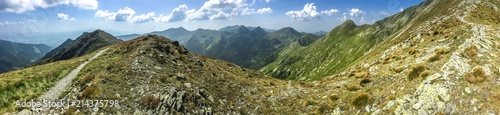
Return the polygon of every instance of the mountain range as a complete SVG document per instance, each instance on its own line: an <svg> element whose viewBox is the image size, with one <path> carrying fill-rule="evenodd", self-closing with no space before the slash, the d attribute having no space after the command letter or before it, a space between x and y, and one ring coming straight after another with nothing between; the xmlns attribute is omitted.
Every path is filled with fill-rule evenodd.
<svg viewBox="0 0 500 115"><path fill-rule="evenodd" d="M290 27L283 28L279 30L272 30L259 27L247 27L243 25L236 25L234 26L228 26L218 30L198 29L194 31L189 31L181 27L168 29L163 31L157 31L149 33L166 37L176 41L180 41L180 44L184 45L190 51L200 54L217 58L234 63L241 66L252 69L257 70L274 61L278 52L286 46L299 43L302 46L306 46L318 39L320 37L315 35L306 33L301 33ZM143 35L131 34L127 35L118 36L118 38L125 40Z"/></svg>
<svg viewBox="0 0 500 115"><path fill-rule="evenodd" d="M44 44L29 44L12 42L8 41L0 40L0 73L1 73L17 69L28 66L37 61L45 55L45 54L51 50L52 49L48 46Z"/></svg>

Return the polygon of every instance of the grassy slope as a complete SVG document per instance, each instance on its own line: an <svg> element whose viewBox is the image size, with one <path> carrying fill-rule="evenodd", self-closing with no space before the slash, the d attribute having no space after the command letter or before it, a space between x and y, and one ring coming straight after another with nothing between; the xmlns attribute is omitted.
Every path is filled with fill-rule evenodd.
<svg viewBox="0 0 500 115"><path fill-rule="evenodd" d="M28 101L37 97L54 85L58 80L65 76L83 62L87 59L91 57L95 52L87 55L76 58L77 59L59 61L47 64L35 66L27 68L0 74L0 113L16 111L14 110L19 109L24 109L22 108L14 108L15 101L20 100L26 100Z"/></svg>
<svg viewBox="0 0 500 115"><path fill-rule="evenodd" d="M357 26L351 21L347 21L335 28L329 33L325 37L321 38L316 42L304 48L296 47L282 52L277 60L263 68L260 71L274 77L285 79L314 80L322 78L326 76L341 72L343 70L348 67L367 52L374 46L382 41L386 37L401 29L405 25L406 25L414 12L414 8L410 8L402 13L390 17L378 22L373 25L367 25Z"/></svg>

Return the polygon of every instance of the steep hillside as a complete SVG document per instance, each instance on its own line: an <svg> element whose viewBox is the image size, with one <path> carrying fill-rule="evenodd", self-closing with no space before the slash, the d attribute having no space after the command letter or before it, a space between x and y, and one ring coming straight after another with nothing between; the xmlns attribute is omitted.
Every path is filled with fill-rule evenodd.
<svg viewBox="0 0 500 115"><path fill-rule="evenodd" d="M43 64L56 61L61 60L71 59L72 58L81 56L97 50L103 47L111 45L122 41L109 34L99 29L89 33L85 32L70 44L65 47L58 52L53 55L45 57L49 57L37 63L38 64ZM64 45L66 44L61 44Z"/></svg>
<svg viewBox="0 0 500 115"><path fill-rule="evenodd" d="M8 41L0 40L0 73L1 73L21 68L29 65L43 57L45 53L49 52L51 48L48 46L44 44L31 44L17 43Z"/></svg>
<svg viewBox="0 0 500 115"><path fill-rule="evenodd" d="M244 26L235 26L230 28L232 31L221 33L217 31L209 30L205 30L201 32L194 32L193 35L198 35L185 42L186 48L196 53L217 58L237 64L244 67L256 70L272 62L277 58L276 53L282 50L285 46L292 45L299 42L299 38L303 35L292 28L287 27L274 32L268 33L261 27L257 27L251 30ZM312 37L308 42L313 42L316 38ZM203 40L200 44L199 38L207 38Z"/></svg>
<svg viewBox="0 0 500 115"><path fill-rule="evenodd" d="M299 45L303 46L307 46L320 38L321 37L313 34L306 34L304 35L298 39L298 41Z"/></svg>
<svg viewBox="0 0 500 115"><path fill-rule="evenodd" d="M311 106L322 110L327 113L354 114L366 113L377 114L391 113L398 114L499 114L500 90L500 59L500 34L498 34L500 17L500 2L493 0L460 1L450 0L427 0L419 5L408 9L384 20L378 22L372 26L387 24L400 26L393 26L396 31L383 32L377 35L386 36L377 38L376 44L364 50L359 54L355 53L364 48L352 42L355 47L346 46L338 47L342 44L330 44L332 49L322 49L319 44L327 41L334 35L339 35L338 27L332 31L325 37L303 49L298 49L300 54L293 52L291 56L284 56L290 59L297 59L290 62L283 60L273 64L273 68L262 69L274 75L286 74L293 76L288 79L314 80L312 79L323 78L312 83L321 88L314 89L315 94L311 95L312 100L318 100L316 104ZM373 27L367 25L365 30L356 36L371 34ZM323 101L324 93L333 95L334 102ZM350 51L351 55L341 55L342 51L334 51L341 48L345 53ZM392 20L399 20L407 23L388 23ZM338 67L345 62L337 58L348 58L347 63ZM371 42L357 42L365 47ZM322 53L331 52L336 52L330 57ZM323 62L313 57L325 58ZM359 40L363 38L351 37ZM300 64L308 67L304 69ZM281 66L279 65L288 65L293 67ZM317 47L315 51L310 49ZM354 107L349 109L349 105ZM354 27L359 28L364 26Z"/></svg>
<svg viewBox="0 0 500 115"><path fill-rule="evenodd" d="M218 44L220 42L224 42L225 39L227 35L222 32L214 30L198 29L197 29L187 36L184 40L180 42L182 44L188 49L193 52L195 52L199 54L206 54L207 49L211 48L214 44Z"/></svg>
<svg viewBox="0 0 500 115"><path fill-rule="evenodd" d="M72 44L74 40L68 38L68 39L57 47L53 49L49 52L45 54L45 56L40 59L43 60L49 58L62 50L67 46L71 44L71 42Z"/></svg>
<svg viewBox="0 0 500 115"><path fill-rule="evenodd" d="M283 79L314 80L322 78L326 76L341 72L354 63L362 56L369 51L375 46L391 35L397 34L397 32L405 29L404 27L410 26L411 19L417 16L417 9L422 10L426 3L422 3L419 8L418 6L411 7L395 15L379 21L372 25L364 25L358 26L353 21L349 20L336 27L324 37L304 48L300 47L290 47L280 53L277 60L261 69L260 71L269 75Z"/></svg>

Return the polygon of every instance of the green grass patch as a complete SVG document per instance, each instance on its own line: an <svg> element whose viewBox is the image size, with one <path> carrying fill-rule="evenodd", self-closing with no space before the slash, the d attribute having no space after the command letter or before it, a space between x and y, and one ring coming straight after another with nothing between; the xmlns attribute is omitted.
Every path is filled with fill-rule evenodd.
<svg viewBox="0 0 500 115"><path fill-rule="evenodd" d="M90 58L94 53L91 54L84 56L69 60L64 60L46 64L34 66L1 74L0 75L0 114L7 112L13 112L17 111L14 105L17 100L28 100L34 99L41 95L56 83L60 79L68 74L74 69L78 66L86 60L84 59Z"/></svg>

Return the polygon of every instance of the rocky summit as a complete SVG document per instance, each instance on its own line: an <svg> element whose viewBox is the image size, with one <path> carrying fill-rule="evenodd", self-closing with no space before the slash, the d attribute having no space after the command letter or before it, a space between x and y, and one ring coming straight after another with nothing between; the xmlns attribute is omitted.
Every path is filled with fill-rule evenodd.
<svg viewBox="0 0 500 115"><path fill-rule="evenodd" d="M272 95L281 90L272 90L276 87L285 87L287 83L271 77L265 76L255 71L237 66L233 64L216 59L191 53L182 46L176 41L171 41L163 37L154 35L148 35L111 46L109 50L103 53L101 56L90 63L80 72L80 76L70 85L68 94L61 99L83 100L90 99L118 99L120 103L120 108L105 108L93 109L67 108L61 112L68 113L96 113L127 114L146 114L185 113L204 114L237 113L263 113L275 111L275 100L286 100Z"/></svg>

